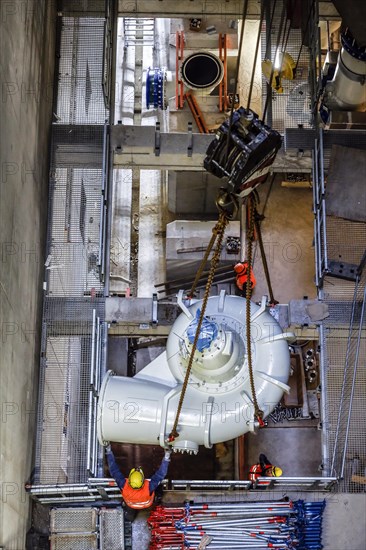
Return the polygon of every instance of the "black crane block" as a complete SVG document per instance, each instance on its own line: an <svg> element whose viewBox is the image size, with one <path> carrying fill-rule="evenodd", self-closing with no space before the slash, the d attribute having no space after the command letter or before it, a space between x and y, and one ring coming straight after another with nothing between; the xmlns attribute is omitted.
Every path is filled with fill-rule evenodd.
<svg viewBox="0 0 366 550"><path fill-rule="evenodd" d="M204 161L204 167L207 171L220 178L227 177L229 191L241 197L248 195L253 189L266 180L271 166L281 145L282 139L280 134L264 124L252 110L241 107L233 113L233 115L228 146L227 142L230 120L226 120L217 131L215 138L208 147Z"/></svg>

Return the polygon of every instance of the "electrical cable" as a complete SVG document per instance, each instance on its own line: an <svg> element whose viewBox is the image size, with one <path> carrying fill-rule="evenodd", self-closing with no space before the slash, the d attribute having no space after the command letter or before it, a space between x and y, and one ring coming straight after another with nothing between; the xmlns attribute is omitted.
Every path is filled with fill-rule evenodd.
<svg viewBox="0 0 366 550"><path fill-rule="evenodd" d="M309 24L312 13L315 6L315 0L313 0L309 12L305 28L303 35L303 37L298 56L295 66L294 71L296 73L303 47Z"/></svg>
<svg viewBox="0 0 366 550"><path fill-rule="evenodd" d="M276 7L277 1L278 0L274 0L272 11L270 19L269 28L267 32L267 34L270 34L272 29L274 15ZM270 55L269 48L270 42L271 41L267 39L266 49L265 56L266 60Z"/></svg>
<svg viewBox="0 0 366 550"><path fill-rule="evenodd" d="M262 25L264 17L264 13L263 4L261 7L261 12L258 30L257 39L254 58L250 84L248 97L247 104L247 108L249 111L252 94L253 87L254 83L255 71L257 60L258 54L261 35Z"/></svg>
<svg viewBox="0 0 366 550"><path fill-rule="evenodd" d="M265 199L261 214L259 215L263 218L265 218L265 216L264 216L267 205L273 186L274 181L277 174L273 174L269 186ZM254 267L258 246L256 241L253 256L253 267ZM262 222L261 220L260 225Z"/></svg>
<svg viewBox="0 0 366 550"><path fill-rule="evenodd" d="M271 87L275 68L275 63L282 35L283 25L285 20L286 10L286 6L284 2L281 16L279 29L278 32L275 50L274 59L272 65L272 66L271 72L268 84L269 88ZM262 117L262 119L264 122L266 117L269 101L270 95L268 92L267 95L264 109Z"/></svg>
<svg viewBox="0 0 366 550"><path fill-rule="evenodd" d="M231 133L231 129L233 117L234 109L235 97L237 89L239 71L243 40L244 34L245 22L247 13L248 5L248 0L244 0L243 8L242 21L242 25L238 50L238 54L234 84L233 100L232 100L227 137L225 153L225 159L228 159L229 148Z"/></svg>

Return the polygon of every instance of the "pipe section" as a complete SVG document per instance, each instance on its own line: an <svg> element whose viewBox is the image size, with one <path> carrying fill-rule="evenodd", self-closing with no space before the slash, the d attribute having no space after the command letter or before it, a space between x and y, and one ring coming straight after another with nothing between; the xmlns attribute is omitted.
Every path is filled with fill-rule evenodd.
<svg viewBox="0 0 366 550"><path fill-rule="evenodd" d="M203 94L208 94L220 83L224 76L224 69L222 61L215 55L209 52L196 52L186 57L183 62L180 71L180 76L186 87L194 91L199 91ZM169 98L174 96L175 91L173 80L173 74L165 68L158 67L154 68L149 67L146 72L145 80L146 88L146 109L153 108L167 109Z"/></svg>
<svg viewBox="0 0 366 550"><path fill-rule="evenodd" d="M202 52L196 52L186 57L181 66L181 77L186 86L191 89L203 91L208 93L214 89L221 81L224 75L224 68L220 59L215 55L209 52Z"/></svg>
<svg viewBox="0 0 366 550"><path fill-rule="evenodd" d="M329 110L355 111L364 109L366 105L366 47L360 49L348 30L341 35L341 41L342 47L339 56L333 79L326 84L323 99L323 105Z"/></svg>
<svg viewBox="0 0 366 550"><path fill-rule="evenodd" d="M210 297L207 305L205 319L218 329L210 332L210 343L206 342L201 351L196 350L188 386L186 392L178 427L179 436L173 444L173 450L197 452L200 444L210 448L213 444L235 438L255 428L254 413L247 362L245 314L246 299L235 296L228 296L223 292L218 296ZM165 445L165 441L173 426L191 349L189 334L203 301L199 300L187 307L174 323L167 342L166 351L157 358L133 378L114 376L110 370L103 381L99 396L98 437L101 444L111 441ZM260 306L251 302L251 326L253 367L257 399L266 416L270 414L280 400L284 392L289 390L287 384L290 368L290 355L287 340L293 339L293 333L283 333L279 324L267 311L265 297Z"/></svg>

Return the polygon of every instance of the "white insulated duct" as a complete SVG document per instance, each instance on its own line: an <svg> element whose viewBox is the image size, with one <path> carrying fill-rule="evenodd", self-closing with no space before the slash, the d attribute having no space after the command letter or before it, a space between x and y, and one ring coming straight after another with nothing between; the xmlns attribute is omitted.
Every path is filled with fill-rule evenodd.
<svg viewBox="0 0 366 550"><path fill-rule="evenodd" d="M246 299L235 296L227 296L224 291L219 296L209 297L199 340L201 351L196 350L178 426L179 437L173 442L173 449L197 453L200 444L210 448L213 444L235 438L255 428L254 413L247 363L246 342ZM202 307L202 301L198 301L187 307L181 302L183 312L174 323L167 342L166 351L157 358L133 378L114 376L110 370L104 378L99 396L98 437L101 444L111 441L145 444L159 444L163 447L174 422L190 352L197 311ZM287 341L294 338L293 333L282 333L281 327L266 309L265 296L260 307L251 301L252 358L257 400L266 417L289 389L287 384L290 367L290 355Z"/></svg>

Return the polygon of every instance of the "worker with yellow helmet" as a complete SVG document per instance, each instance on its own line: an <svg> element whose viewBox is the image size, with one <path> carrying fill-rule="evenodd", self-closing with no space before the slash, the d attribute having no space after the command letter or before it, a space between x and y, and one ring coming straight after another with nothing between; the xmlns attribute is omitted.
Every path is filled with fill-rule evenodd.
<svg viewBox="0 0 366 550"><path fill-rule="evenodd" d="M282 470L280 467L272 465L265 455L261 453L259 456L259 463L253 465L250 469L249 474L249 480L254 481L261 477L278 477L282 476Z"/></svg>
<svg viewBox="0 0 366 550"><path fill-rule="evenodd" d="M120 490L126 506L135 510L139 510L148 508L154 503L155 491L161 482L166 476L170 461L171 449L166 449L160 466L150 479L146 479L141 468L137 467L131 469L128 478L124 477L117 464L113 453L110 444L107 444L106 451L107 461L111 475L115 480Z"/></svg>

